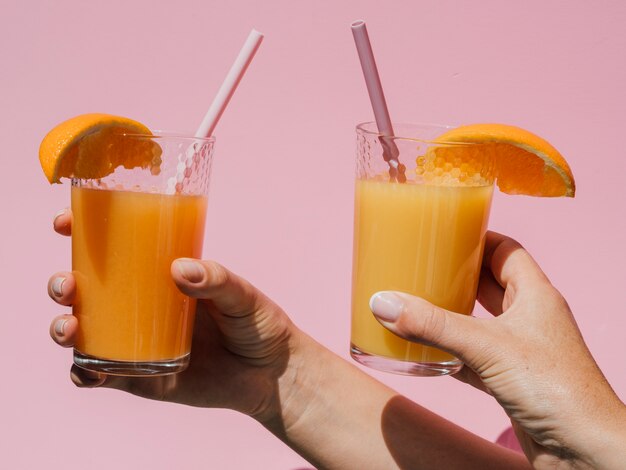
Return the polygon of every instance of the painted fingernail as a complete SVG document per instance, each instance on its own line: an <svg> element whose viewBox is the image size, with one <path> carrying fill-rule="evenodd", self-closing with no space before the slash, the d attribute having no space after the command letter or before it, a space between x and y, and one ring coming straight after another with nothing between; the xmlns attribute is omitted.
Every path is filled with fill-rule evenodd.
<svg viewBox="0 0 626 470"><path fill-rule="evenodd" d="M381 291L373 295L370 299L369 306L375 316L384 321L389 322L395 322L404 309L404 302L400 296L393 292L389 291Z"/></svg>
<svg viewBox="0 0 626 470"><path fill-rule="evenodd" d="M53 225L55 225L58 218L63 215L67 212L67 208L65 208L56 213L53 220Z"/></svg>
<svg viewBox="0 0 626 470"><path fill-rule="evenodd" d="M201 282L204 278L204 271L198 262L191 260L180 260L176 262L177 268L184 279L192 283L197 283Z"/></svg>
<svg viewBox="0 0 626 470"><path fill-rule="evenodd" d="M51 285L51 289L53 293L56 297L62 297L63 293L63 285L66 279L66 278L62 277L58 277L53 280L53 281Z"/></svg>
<svg viewBox="0 0 626 470"><path fill-rule="evenodd" d="M55 322L54 329L55 333L60 336L64 336L64 328L67 321L66 319L60 319Z"/></svg>

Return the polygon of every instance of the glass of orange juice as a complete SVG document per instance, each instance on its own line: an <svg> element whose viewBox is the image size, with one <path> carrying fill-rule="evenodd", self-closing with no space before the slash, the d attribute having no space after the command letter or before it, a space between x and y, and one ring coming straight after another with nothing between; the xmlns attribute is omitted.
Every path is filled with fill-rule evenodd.
<svg viewBox="0 0 626 470"><path fill-rule="evenodd" d="M493 190L493 168L495 159L488 146L478 144L437 142L436 138L450 128L441 126L410 124L394 124L396 136L392 140L398 150L398 162L405 166L406 181L393 176L394 172L384 158L383 147L389 148L390 139L378 133L375 122L357 125L357 170L355 190L355 201L352 290L351 355L357 361L375 369L409 375L432 376L455 373L463 364L448 352L402 339L380 325L369 308L370 297L376 292L390 290L406 292L423 298L445 309L465 315L471 314L474 307Z"/></svg>
<svg viewBox="0 0 626 470"><path fill-rule="evenodd" d="M78 286L72 313L78 318L79 329L74 351L74 362L80 367L109 374L136 376L163 375L182 371L188 366L195 311L195 300L183 295L173 282L170 269L173 261L181 257L200 258L202 253L208 189L214 139L161 134L149 135L122 135L101 152L115 153L110 161L128 161L133 152L153 152L152 164L147 168L125 168L121 166L108 176L100 179L72 179L71 202L73 215L72 236L72 269Z"/></svg>

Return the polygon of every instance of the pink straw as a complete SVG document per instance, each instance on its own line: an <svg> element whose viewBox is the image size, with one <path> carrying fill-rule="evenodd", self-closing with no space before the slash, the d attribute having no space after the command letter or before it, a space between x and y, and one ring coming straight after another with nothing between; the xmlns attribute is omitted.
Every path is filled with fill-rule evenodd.
<svg viewBox="0 0 626 470"><path fill-rule="evenodd" d="M211 137L216 126L253 58L259 47L264 37L261 33L253 29L250 33L247 39L234 62L195 134L195 138L204 138ZM168 179L166 193L173 194L179 191L189 169L192 166L195 155L196 149L195 145L188 148L186 154L178 164L176 175Z"/></svg>
<svg viewBox="0 0 626 470"><path fill-rule="evenodd" d="M232 66L207 112L195 135L200 138L211 136L219 120L235 91L253 58L259 47L264 37L261 33L253 29L250 33L240 52Z"/></svg>
<svg viewBox="0 0 626 470"><path fill-rule="evenodd" d="M393 128L380 79L365 22L361 19L351 23L351 27L369 95L373 110L378 130L381 135L380 141L383 147L383 157L388 163L390 167L390 175L392 179L396 179L401 182L407 181L404 172L406 167L398 162L399 151L393 138L395 134Z"/></svg>

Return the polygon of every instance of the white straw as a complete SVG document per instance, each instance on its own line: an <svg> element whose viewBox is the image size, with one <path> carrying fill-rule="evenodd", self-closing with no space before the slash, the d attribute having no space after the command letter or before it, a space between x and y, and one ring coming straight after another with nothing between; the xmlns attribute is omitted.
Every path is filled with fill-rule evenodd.
<svg viewBox="0 0 626 470"><path fill-rule="evenodd" d="M249 35L216 95L204 118L195 134L195 138L204 138L211 137L216 126L247 69L260 45L263 39L264 35L253 29ZM168 179L166 193L171 194L178 192L180 187L193 163L196 151L196 145L188 147L185 157L178 162L176 175Z"/></svg>
<svg viewBox="0 0 626 470"><path fill-rule="evenodd" d="M262 41L264 36L259 32L253 29L250 33L240 52L232 66L194 136L202 138L211 136L220 118L252 60Z"/></svg>

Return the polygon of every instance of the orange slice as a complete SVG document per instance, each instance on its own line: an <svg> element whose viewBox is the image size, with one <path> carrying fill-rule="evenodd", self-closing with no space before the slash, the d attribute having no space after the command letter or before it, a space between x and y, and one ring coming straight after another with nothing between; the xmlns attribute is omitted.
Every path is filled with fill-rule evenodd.
<svg viewBox="0 0 626 470"><path fill-rule="evenodd" d="M40 145L39 152L40 163L45 174L50 183L59 183L62 177L89 179L102 178L110 174L119 166L130 169L138 167L156 169L160 168L162 148L151 139L123 139L124 134L133 134L152 135L151 131L144 125L128 118L105 114L93 113L76 116L56 126L44 138Z"/></svg>
<svg viewBox="0 0 626 470"><path fill-rule="evenodd" d="M499 189L504 193L548 197L568 196L573 197L575 193L575 182L570 167L557 149L544 139L519 127L501 124L473 124L452 129L437 138L437 142L461 142L483 144L477 150L468 145L466 150L460 149L461 153L468 153L466 159L474 159L477 151L493 151L495 156L495 175ZM455 154L459 155L459 149L455 149Z"/></svg>

